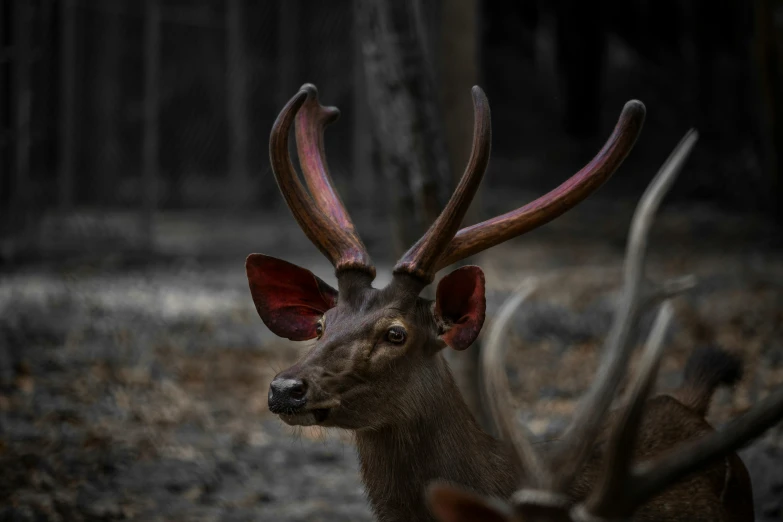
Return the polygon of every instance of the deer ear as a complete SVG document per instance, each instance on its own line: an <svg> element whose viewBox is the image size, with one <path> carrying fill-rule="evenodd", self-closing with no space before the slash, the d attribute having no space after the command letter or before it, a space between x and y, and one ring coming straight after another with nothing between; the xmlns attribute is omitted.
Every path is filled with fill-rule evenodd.
<svg viewBox="0 0 783 522"><path fill-rule="evenodd" d="M266 326L276 335L296 341L308 340L317 337L316 327L319 318L337 303L338 292L308 270L276 258L260 254L250 254L246 261L246 270L252 297L257 311Z"/></svg>
<svg viewBox="0 0 783 522"><path fill-rule="evenodd" d="M441 522L473 522L477 521L488 522L510 522L512 518L510 511L488 500L474 494L449 485L436 483L429 487L428 496L431 512Z"/></svg>
<svg viewBox="0 0 783 522"><path fill-rule="evenodd" d="M464 266L450 273L440 281L437 288L434 312L437 321L443 330L440 337L447 345L456 350L463 350L468 348L475 340L479 334L484 323L486 303L485 296L485 281L483 272L478 266Z"/></svg>

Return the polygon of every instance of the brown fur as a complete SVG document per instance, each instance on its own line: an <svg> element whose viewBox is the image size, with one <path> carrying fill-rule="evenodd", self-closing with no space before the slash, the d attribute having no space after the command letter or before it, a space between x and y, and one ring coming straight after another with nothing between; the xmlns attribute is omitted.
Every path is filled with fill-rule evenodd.
<svg viewBox="0 0 783 522"><path fill-rule="evenodd" d="M660 395L647 401L635 450L635 460L639 462L657 457L686 441L698 438L714 430L705 419L714 390L721 385L732 385L742 377L742 363L738 358L718 348L703 347L695 350L687 361L681 386L668 395ZM634 518L639 521L658 520L663 516L672 521L721 521L752 522L754 518L751 483L747 470L739 457L734 452L724 459L678 482L639 509ZM603 455L603 447L608 440L610 428L620 412L614 410L606 424L584 473L579 479L572 493L576 499L583 499L595 481Z"/></svg>
<svg viewBox="0 0 783 522"><path fill-rule="evenodd" d="M428 379L426 400L415 406L421 415L402 424L392 425L376 430L359 430L356 434L357 449L360 457L362 478L371 504L378 519L384 521L418 521L433 520L425 503L424 493L428 484L435 480L444 480L469 487L475 491L500 498L508 498L515 488L515 474L509 465L510 460L505 447L479 428L460 395L444 359L438 354L428 370L434 372Z"/></svg>
<svg viewBox="0 0 783 522"><path fill-rule="evenodd" d="M753 522L754 516L750 479L745 466L736 454L732 455L675 484L640 508L632 519L636 521L652 521L656 520L706 522L718 521ZM635 453L636 461L643 461L660 455L688 440L700 437L714 430L705 419L670 395L660 395L648 401L640 430ZM603 456L603 447L609 435L609 428L619 412L614 411L597 444L584 472L579 478L572 491L574 500L582 500L591 489L599 472Z"/></svg>
<svg viewBox="0 0 783 522"><path fill-rule="evenodd" d="M683 383L679 389L674 392L674 397L702 417L706 416L712 396L716 388L721 385L729 386L734 384L742 377L742 362L735 356L722 350L712 347L700 347L688 359L684 372Z"/></svg>
<svg viewBox="0 0 783 522"><path fill-rule="evenodd" d="M754 522L754 513L750 477L741 459L733 453L720 461L674 484L642 506L631 519L636 522ZM714 430L702 416L670 395L660 395L648 401L638 438L635 458L637 462L655 458L688 440L700 437ZM511 522L570 521L567 511L557 510L547 511L524 517L492 503L490 499L465 491L440 486L432 491L430 497L441 522L476 522L487 520ZM611 415L584 470L577 479L570 493L573 503L584 500L592 489L602 468L605 444L609 441L610 428L621 411L615 410ZM698 397L692 392L698 388L691 379L672 394L698 399L697 404L709 403L709 397ZM706 393L710 387L700 387Z"/></svg>
<svg viewBox="0 0 783 522"><path fill-rule="evenodd" d="M338 304L324 315L324 335L298 363L279 375L306 379L310 383L309 400L310 408L329 407L329 416L319 424L354 430L361 464L361 474L371 506L380 522L433 521L424 496L429 483L439 479L463 486L480 494L507 500L518 485L506 447L481 430L469 412L440 353L444 346L431 302L417 296L416 290L396 284L380 290L362 285L361 275L354 280L342 279ZM754 518L747 470L735 455L687 479L641 508L634 520L718 520L749 522ZM713 430L694 405L708 404L722 371L709 357L694 356L682 387L674 395L685 397L689 407L667 394L650 400L642 424L637 452L638 459L652 458L679 444ZM593 483L603 455L604 434L572 492L574 500L584 498ZM403 346L383 344L382 337L390 323L405 324L409 338Z"/></svg>
<svg viewBox="0 0 783 522"><path fill-rule="evenodd" d="M329 416L320 425L354 430L366 493L378 520L385 522L434 520L429 512L424 495L428 484L434 479L446 479L470 488L482 494L506 498L514 491L516 474L510 464L511 460L503 445L481 430L469 411L440 352L446 345L441 339L445 322L434 315L432 302L419 297L417 288L397 283L380 290L366 286L358 273L355 279L341 279L339 304L324 314L324 333L314 347L295 365L279 374L276 378L298 378L308 381L308 408L330 408ZM409 337L404 345L392 345L382 341L390 324L403 324ZM297 420L282 416L284 421L296 424Z"/></svg>

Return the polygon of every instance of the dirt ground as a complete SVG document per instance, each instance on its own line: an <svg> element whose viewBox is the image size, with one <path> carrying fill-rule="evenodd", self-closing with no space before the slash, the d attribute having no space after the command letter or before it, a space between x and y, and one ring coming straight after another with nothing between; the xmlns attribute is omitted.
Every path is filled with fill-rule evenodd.
<svg viewBox="0 0 783 522"><path fill-rule="evenodd" d="M269 252L307 267L332 282L330 266L313 250L287 217L257 216L258 230L227 225L235 242L219 244L220 256L208 256L197 249L135 264L122 257L44 262L0 273L0 521L158 520L179 521L371 521L358 476L356 458L349 433L286 427L266 409L267 386L275 372L296 360L307 344L278 340L264 327L252 306L243 269L244 256L251 251ZM541 230L487 252L474 261L487 272L489 318L524 276L538 276L542 289L520 309L513 328L507 366L520 417L539 438L551 437L562 427L588 383L612 316L631 204L594 201ZM741 355L746 364L745 376L737 388L718 392L709 420L719 425L742 412L783 381L783 251L778 231L750 218L723 216L701 208L667 208L653 232L649 276L655 280L693 272L701 284L678 300L658 389L676 387L684 361L695 346L714 343ZM783 521L783 431L779 426L742 452L754 483L758 521ZM160 244L188 236L172 219L161 227ZM389 279L389 263L379 265L378 285ZM213 235L224 237L223 225L212 225ZM368 238L370 249L382 239Z"/></svg>

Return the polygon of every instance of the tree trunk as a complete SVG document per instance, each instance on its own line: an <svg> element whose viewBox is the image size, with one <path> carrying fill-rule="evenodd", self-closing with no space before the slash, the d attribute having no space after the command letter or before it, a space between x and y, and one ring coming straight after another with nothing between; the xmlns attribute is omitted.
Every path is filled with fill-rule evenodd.
<svg viewBox="0 0 783 522"><path fill-rule="evenodd" d="M11 198L11 216L13 223L12 236L15 236L13 251L26 250L31 246L33 219L33 207L30 172L31 121L32 88L31 83L31 41L33 8L29 2L18 2L13 6L14 12L13 46L16 52L13 61L13 88L15 96L13 100L15 113L14 126L14 150L15 164Z"/></svg>
<svg viewBox="0 0 783 522"><path fill-rule="evenodd" d="M72 208L74 201L74 183L73 174L75 137L76 129L75 121L76 83L76 19L74 6L75 0L63 0L60 4L61 27L60 42L60 90L61 97L60 101L59 170L58 182L59 195L58 199L61 210L67 211Z"/></svg>
<svg viewBox="0 0 783 522"><path fill-rule="evenodd" d="M352 63L353 67L353 96L352 147L353 191L362 201L376 201L376 174L373 168L373 154L375 147L372 135L371 117L367 101L367 83L365 77L365 70L360 37L359 21L354 17L354 50ZM376 205L363 205L369 218L375 218L374 211Z"/></svg>
<svg viewBox="0 0 783 522"><path fill-rule="evenodd" d="M101 10L102 23L99 32L100 42L98 56L97 79L97 126L95 130L97 134L97 143L93 173L94 178L91 190L96 201L108 202L109 198L118 181L121 148L118 125L119 117L118 111L120 95L120 61L121 46L120 19L121 3L117 0L104 2L105 8Z"/></svg>
<svg viewBox="0 0 783 522"><path fill-rule="evenodd" d="M757 0L754 6L755 22L754 49L760 89L760 122L762 142L763 163L769 183L773 211L778 221L783 221L783 158L783 92L783 57L781 53L780 39L775 24L775 3L771 0ZM783 11L783 6L777 8Z"/></svg>
<svg viewBox="0 0 783 522"><path fill-rule="evenodd" d="M7 238L9 238L13 230L10 221L12 216L10 207L13 200L13 182L14 176L11 150L13 143L10 139L13 119L10 109L13 107L13 103L9 73L5 63L0 62L0 242L0 261L4 254ZM11 44L9 34L4 23L0 23L0 53L6 55ZM5 15L8 7L0 4L0 14Z"/></svg>
<svg viewBox="0 0 783 522"><path fill-rule="evenodd" d="M145 72L144 123L143 158L143 201L142 210L143 225L147 246L151 251L154 247L154 216L157 206L158 163L159 141L158 115L160 94L159 81L160 59L160 30L161 14L158 0L146 0L146 19L144 65Z"/></svg>
<svg viewBox="0 0 783 522"><path fill-rule="evenodd" d="M298 29L301 25L301 9L300 0L279 0L279 15L277 48L278 52L277 61L278 80L277 89L277 104L280 108L294 95L297 88L298 66L300 61L298 44L301 33Z"/></svg>
<svg viewBox="0 0 783 522"><path fill-rule="evenodd" d="M441 138L437 134L439 121L432 95L433 87L428 83L426 65L425 48L415 24L415 0L392 2L385 0L355 0L354 5L358 32L364 60L367 95L380 155L385 182L392 200L393 216L392 236L396 254L401 255L415 242L434 220L444 203L444 190L450 177Z"/></svg>
<svg viewBox="0 0 783 522"><path fill-rule="evenodd" d="M228 116L230 132L229 145L229 155L230 189L229 200L234 201L243 206L249 202L249 197L252 193L248 173L248 145L249 147L247 96L247 63L245 49L243 25L243 7L242 0L229 0L226 7L227 59L227 86Z"/></svg>

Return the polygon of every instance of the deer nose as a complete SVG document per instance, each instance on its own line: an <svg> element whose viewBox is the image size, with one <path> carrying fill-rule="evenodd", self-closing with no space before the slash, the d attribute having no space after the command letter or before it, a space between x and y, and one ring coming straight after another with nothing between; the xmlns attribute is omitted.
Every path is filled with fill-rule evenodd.
<svg viewBox="0 0 783 522"><path fill-rule="evenodd" d="M271 412L278 413L293 410L300 408L306 404L307 385L303 380L287 378L276 378L271 382L268 397L268 405Z"/></svg>

